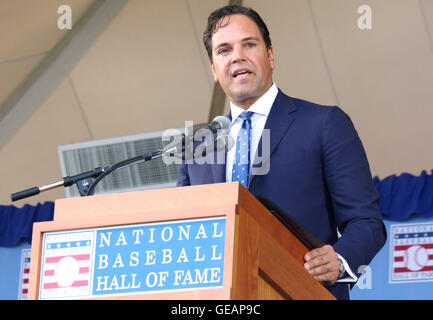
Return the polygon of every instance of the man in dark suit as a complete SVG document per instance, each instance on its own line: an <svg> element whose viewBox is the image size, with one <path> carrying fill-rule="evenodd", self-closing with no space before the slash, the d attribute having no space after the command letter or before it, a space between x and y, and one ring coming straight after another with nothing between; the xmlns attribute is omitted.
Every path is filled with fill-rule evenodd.
<svg viewBox="0 0 433 320"><path fill-rule="evenodd" d="M378 194L373 184L369 166L362 144L350 119L340 108L324 106L286 96L273 83L274 56L268 29L258 14L251 9L238 6L226 6L210 14L203 40L209 55L211 67L215 80L219 82L230 101L232 122L229 133L237 142L236 147L226 153L225 164L183 164L179 166L178 186L234 181L239 181L255 195L263 195L276 204L300 224L327 245L308 252L305 256L305 268L316 279L325 285L337 299L349 299L349 283L355 283L357 279L356 273L359 267L368 264L386 241L386 233L378 207ZM248 162L242 162L241 154L247 154Z"/></svg>

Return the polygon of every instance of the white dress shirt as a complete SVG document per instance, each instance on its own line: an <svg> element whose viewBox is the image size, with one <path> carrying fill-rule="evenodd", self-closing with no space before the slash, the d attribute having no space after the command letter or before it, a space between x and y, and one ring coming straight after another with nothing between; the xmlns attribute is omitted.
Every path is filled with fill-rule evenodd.
<svg viewBox="0 0 433 320"><path fill-rule="evenodd" d="M274 83L269 90L252 105L247 111L254 112L251 118L251 130L250 151L251 157L249 165L250 167L250 180L251 178L251 170L254 157L268 116L275 99L278 93L278 89ZM236 141L238 133L241 127L242 119L238 117L245 110L237 106L230 102L230 106L232 119L232 123L229 130L229 135L232 137L233 141ZM226 182L232 182L232 174L233 164L235 160L235 147L229 150L226 157Z"/></svg>
<svg viewBox="0 0 433 320"><path fill-rule="evenodd" d="M278 89L275 83L273 83L269 90L261 97L246 111L255 112L254 113L251 118L251 143L250 147L251 157L249 167L250 165L250 181L251 179L251 170L253 162L262 133L267 119L273 104L278 93ZM232 137L233 141L236 141L238 133L241 127L242 119L238 116L245 110L237 106L230 102L230 106L232 121L229 131L229 135ZM232 182L232 175L233 165L235 158L236 147L232 147L227 153L226 158L226 182ZM356 282L358 278L354 275L345 259L339 255L338 255L341 260L342 261L346 271L346 276L343 278L336 281L338 282L344 282L351 283Z"/></svg>

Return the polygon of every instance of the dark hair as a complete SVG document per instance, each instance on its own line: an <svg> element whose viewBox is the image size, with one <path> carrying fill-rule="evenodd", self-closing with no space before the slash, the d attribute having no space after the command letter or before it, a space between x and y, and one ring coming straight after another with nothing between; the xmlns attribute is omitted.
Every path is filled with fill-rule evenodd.
<svg viewBox="0 0 433 320"><path fill-rule="evenodd" d="M257 12L250 8L245 7L236 5L229 5L218 9L214 11L209 15L208 22L207 26L203 34L203 41L210 60L212 60L212 35L216 32L218 28L222 26L222 19L227 16L238 14L241 14L246 16L253 20L256 24L263 38L267 48L271 48L271 41L269 31L266 25L262 19Z"/></svg>

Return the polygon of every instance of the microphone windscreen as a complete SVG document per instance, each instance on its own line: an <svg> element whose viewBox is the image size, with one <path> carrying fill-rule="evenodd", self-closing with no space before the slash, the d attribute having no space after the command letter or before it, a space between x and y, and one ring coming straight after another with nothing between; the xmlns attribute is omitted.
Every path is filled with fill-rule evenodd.
<svg viewBox="0 0 433 320"><path fill-rule="evenodd" d="M230 127L231 121L228 117L222 116L218 116L214 118L213 122L217 122L218 123L220 127L219 129L226 130Z"/></svg>

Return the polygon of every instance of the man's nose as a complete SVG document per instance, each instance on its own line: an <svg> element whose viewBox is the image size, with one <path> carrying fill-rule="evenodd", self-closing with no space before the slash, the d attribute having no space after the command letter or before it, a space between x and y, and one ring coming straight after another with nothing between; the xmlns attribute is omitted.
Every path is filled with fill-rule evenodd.
<svg viewBox="0 0 433 320"><path fill-rule="evenodd" d="M232 59L232 63L240 62L245 60L245 53L242 46L235 46L233 49Z"/></svg>

